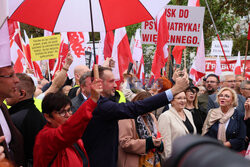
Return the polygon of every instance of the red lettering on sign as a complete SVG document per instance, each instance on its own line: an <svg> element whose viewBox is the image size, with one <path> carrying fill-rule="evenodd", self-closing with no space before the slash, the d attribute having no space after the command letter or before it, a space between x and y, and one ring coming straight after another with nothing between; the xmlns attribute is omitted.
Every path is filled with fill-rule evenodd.
<svg viewBox="0 0 250 167"><path fill-rule="evenodd" d="M80 55L85 55L85 50L82 45L83 41L84 43L84 38L83 33L79 32L70 32L68 33L68 37L71 47L71 48L75 55L79 58L82 56ZM79 39L80 38L82 39Z"/></svg>
<svg viewBox="0 0 250 167"><path fill-rule="evenodd" d="M182 10L184 9L180 9L179 14L179 18L184 18L182 17L187 18L188 18L189 13L188 9Z"/></svg>

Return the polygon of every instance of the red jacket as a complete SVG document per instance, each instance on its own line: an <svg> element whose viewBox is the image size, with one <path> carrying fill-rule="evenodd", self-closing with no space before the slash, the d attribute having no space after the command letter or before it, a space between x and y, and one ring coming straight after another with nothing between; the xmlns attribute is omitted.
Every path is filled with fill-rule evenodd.
<svg viewBox="0 0 250 167"><path fill-rule="evenodd" d="M52 163L51 167L74 167L83 166L83 163L81 157L72 145L76 142L87 156L82 140L80 139L84 132L88 124L92 117L92 113L95 108L97 104L90 99L88 99L77 111L74 115L73 115L63 124L57 128L53 128L47 123L42 130L37 134L34 147L34 160L33 165L36 167L48 167L48 164L52 161L54 157L56 157Z"/></svg>

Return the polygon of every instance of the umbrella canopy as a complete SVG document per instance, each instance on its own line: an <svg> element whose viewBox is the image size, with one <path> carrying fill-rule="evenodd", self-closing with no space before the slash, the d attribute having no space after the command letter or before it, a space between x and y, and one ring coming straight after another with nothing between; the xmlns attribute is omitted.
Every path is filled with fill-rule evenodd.
<svg viewBox="0 0 250 167"><path fill-rule="evenodd" d="M3 24L7 17L13 13L15 9L19 6L22 1L23 3L23 0L0 0L0 28L1 28Z"/></svg>
<svg viewBox="0 0 250 167"><path fill-rule="evenodd" d="M122 27L141 22L155 18L158 13L170 0L26 0L22 2L22 3L11 16L11 19L27 24L54 32L86 31L92 31L91 20L91 12L93 16L93 26L95 32L110 31Z"/></svg>

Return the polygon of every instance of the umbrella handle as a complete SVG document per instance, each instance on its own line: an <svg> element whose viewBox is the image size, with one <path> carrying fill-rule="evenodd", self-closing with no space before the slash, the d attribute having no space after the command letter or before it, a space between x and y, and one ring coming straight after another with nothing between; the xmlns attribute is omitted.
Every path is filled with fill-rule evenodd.
<svg viewBox="0 0 250 167"><path fill-rule="evenodd" d="M99 75L98 64L94 64L94 79L99 79Z"/></svg>

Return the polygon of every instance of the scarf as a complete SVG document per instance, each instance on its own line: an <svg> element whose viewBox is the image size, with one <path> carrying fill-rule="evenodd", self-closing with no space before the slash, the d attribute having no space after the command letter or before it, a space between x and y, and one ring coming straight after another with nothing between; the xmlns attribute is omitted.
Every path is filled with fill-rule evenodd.
<svg viewBox="0 0 250 167"><path fill-rule="evenodd" d="M144 121L142 116L138 116L135 120L136 127L137 131L137 133L140 139L145 139L151 136L157 137L157 129L153 119L150 114L147 114L146 117L147 126L146 123ZM139 167L160 167L160 158L157 152L155 152L151 150L145 155L140 156L139 163Z"/></svg>
<svg viewBox="0 0 250 167"><path fill-rule="evenodd" d="M211 126L216 122L219 121L219 126L218 130L217 139L222 141L225 142L226 140L226 123L234 113L234 108L230 108L225 114L222 112L221 108L215 108L217 109L212 109L210 110L204 123L204 125L202 131L202 135L205 135L208 131Z"/></svg>

